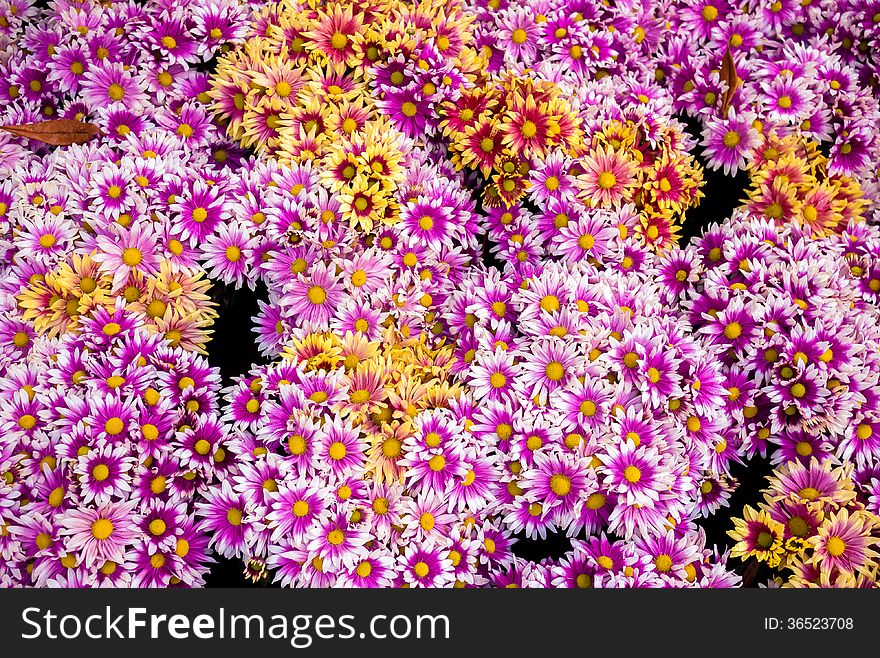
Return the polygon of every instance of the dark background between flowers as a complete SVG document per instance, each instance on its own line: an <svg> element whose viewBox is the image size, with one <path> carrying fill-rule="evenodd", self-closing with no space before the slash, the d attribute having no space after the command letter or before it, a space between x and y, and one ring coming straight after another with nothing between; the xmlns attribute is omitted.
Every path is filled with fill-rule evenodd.
<svg viewBox="0 0 880 658"><path fill-rule="evenodd" d="M261 282L254 291L247 289L236 290L219 282L213 285L211 296L216 303L219 316L214 325L213 338L207 347L211 364L220 369L224 385L231 383L233 378L247 373L253 365L267 363L257 350L252 318L258 313L258 300L268 301L267 290ZM705 160L696 155L704 167L705 195L698 207L687 212L682 231L681 244L685 244L709 225L725 219L745 196L748 178L744 171L733 177L705 168ZM725 532L733 527L732 516L741 516L744 504L755 504L771 470L768 460L757 457L743 465L733 464L732 475L740 484L731 497L729 507L723 508L709 518L698 521L706 532L708 547L716 546L722 551L734 544ZM214 556L217 560L206 578L207 587L272 587L271 577L254 583L245 577L243 561ZM531 540L521 535L513 547L514 553L521 558L537 561L547 558L560 558L570 547L570 539L561 532L548 535L545 540ZM730 566L743 576L743 587L754 587L768 578L770 572L753 560L744 563L738 559L730 561ZM699 126L694 120L678 117L684 121L691 136L699 143ZM484 261L493 266L498 264L489 252L489 246L484 238Z"/></svg>

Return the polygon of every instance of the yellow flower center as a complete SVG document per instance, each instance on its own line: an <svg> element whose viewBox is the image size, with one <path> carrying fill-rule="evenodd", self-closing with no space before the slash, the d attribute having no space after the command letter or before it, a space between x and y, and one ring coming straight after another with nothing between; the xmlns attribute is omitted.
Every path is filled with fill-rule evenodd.
<svg viewBox="0 0 880 658"><path fill-rule="evenodd" d="M114 530L113 523L107 519L99 518L92 525L91 530L93 537L101 541L108 539L112 534Z"/></svg>
<svg viewBox="0 0 880 658"><path fill-rule="evenodd" d="M836 536L831 536L826 543L826 551L833 557L840 557L846 550L846 544L842 539Z"/></svg>
<svg viewBox="0 0 880 658"><path fill-rule="evenodd" d="M816 488L812 487L804 487L798 492L800 496L805 499L810 501L815 500L819 497L820 493Z"/></svg>
<svg viewBox="0 0 880 658"><path fill-rule="evenodd" d="M337 50L341 50L345 49L348 44L348 37L344 34L340 32L335 32L332 36L330 42L332 47Z"/></svg>
<svg viewBox="0 0 880 658"><path fill-rule="evenodd" d="M315 305L320 305L326 302L327 296L326 291L322 287L317 285L314 285L309 288L307 295L310 302Z"/></svg>
<svg viewBox="0 0 880 658"><path fill-rule="evenodd" d="M347 449L345 445L338 441L334 441L331 445L329 449L329 457L335 461L339 461L344 459L347 454Z"/></svg>
<svg viewBox="0 0 880 658"><path fill-rule="evenodd" d="M129 247L124 250L122 256L123 263L129 267L136 267L142 262L143 256L140 250L133 247Z"/></svg>
<svg viewBox="0 0 880 658"><path fill-rule="evenodd" d="M787 523L789 531L793 536L804 537L809 533L809 528L807 523L802 517L792 517Z"/></svg>
<svg viewBox="0 0 880 658"><path fill-rule="evenodd" d="M116 417L112 417L105 422L104 429L107 434L113 436L120 434L124 428L124 423L121 418Z"/></svg>
<svg viewBox="0 0 880 658"><path fill-rule="evenodd" d="M638 483L641 478L641 472L639 468L633 465L629 465L624 471L624 477L628 482L633 483Z"/></svg>
<svg viewBox="0 0 880 658"><path fill-rule="evenodd" d="M617 182L615 175L611 172L606 171L601 173L598 178L598 184L600 188L605 189L609 189L615 186Z"/></svg>
<svg viewBox="0 0 880 658"><path fill-rule="evenodd" d="M570 478L562 474L554 474L550 479L550 487L554 494L558 496L565 496L571 491L571 483Z"/></svg>
<svg viewBox="0 0 880 658"><path fill-rule="evenodd" d="M669 555L661 554L655 558L654 562L656 569L660 572L669 572L672 568L673 564L672 560Z"/></svg>
<svg viewBox="0 0 880 658"><path fill-rule="evenodd" d="M805 457L810 455L813 451L811 444L805 441L801 441L796 444L795 448L796 452L799 456Z"/></svg>
<svg viewBox="0 0 880 658"><path fill-rule="evenodd" d="M559 361L552 361L546 365L545 372L548 379L552 381L560 381L565 375L565 368Z"/></svg>
<svg viewBox="0 0 880 658"><path fill-rule="evenodd" d="M227 520L231 525L236 526L240 526L242 522L242 511L237 508L230 508L227 513Z"/></svg>

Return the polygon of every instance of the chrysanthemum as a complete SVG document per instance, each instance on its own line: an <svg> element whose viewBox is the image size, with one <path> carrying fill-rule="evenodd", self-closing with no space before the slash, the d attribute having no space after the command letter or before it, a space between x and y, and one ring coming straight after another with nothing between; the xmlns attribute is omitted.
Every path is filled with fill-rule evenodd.
<svg viewBox="0 0 880 658"><path fill-rule="evenodd" d="M113 276L113 290L120 290L132 272L142 272L146 274L154 274L158 272L159 259L157 253L155 236L150 228L140 223L136 223L130 229L122 230L117 236L99 235L96 242L100 250L92 256L93 260L100 264L101 271Z"/></svg>
<svg viewBox="0 0 880 658"><path fill-rule="evenodd" d="M249 287L254 288L255 282L252 277L247 276L249 268L249 260L252 256L251 250L256 244L256 239L252 237L243 224L238 223L229 225L222 225L217 228L216 232L209 236L203 247L206 267L211 268L209 272L210 277L222 280L226 283L240 286L246 283Z"/></svg>
<svg viewBox="0 0 880 658"><path fill-rule="evenodd" d="M806 465L796 462L790 462L778 468L770 480L769 493L775 498L794 496L807 501L825 502L842 505L853 499L855 495L851 481L841 477L842 473L841 468L834 468L832 460L828 459L821 462L814 458Z"/></svg>
<svg viewBox="0 0 880 658"><path fill-rule="evenodd" d="M307 276L300 274L288 284L287 291L281 302L291 315L296 323L306 329L313 330L326 329L333 312L344 292L341 283L329 266L319 262L309 272Z"/></svg>
<svg viewBox="0 0 880 658"><path fill-rule="evenodd" d="M94 108L99 108L116 103L131 110L141 110L148 102L148 97L143 88L143 83L119 62L110 63L106 62L92 64L82 78L81 84L84 101Z"/></svg>
<svg viewBox="0 0 880 658"><path fill-rule="evenodd" d="M450 585L453 580L453 570L451 562L437 546L427 543L422 545L414 544L407 545L404 553L397 565L398 572L404 581L412 587L429 587L436 588Z"/></svg>
<svg viewBox="0 0 880 658"><path fill-rule="evenodd" d="M109 560L116 563L123 562L126 549L134 544L139 534L137 528L136 500L121 502L108 502L95 508L89 507L69 510L59 520L61 527L60 532L68 549L77 552L86 566L102 566Z"/></svg>
<svg viewBox="0 0 880 658"><path fill-rule="evenodd" d="M814 548L813 563L825 573L829 573L836 569L848 574L869 573L878 566L876 560L880 555L870 547L878 542L878 538L871 535L876 527L876 517L865 512L857 511L851 514L848 509L841 509L836 514L832 513L819 529L817 534L810 539L810 545Z"/></svg>
<svg viewBox="0 0 880 658"><path fill-rule="evenodd" d="M575 222L567 222L553 239L555 251L570 262L577 262L592 257L600 259L612 252L615 248L619 239L619 233L617 229L609 225L605 217L597 213L584 213Z"/></svg>
<svg viewBox="0 0 880 658"><path fill-rule="evenodd" d="M235 493L228 482L224 481L220 488L210 489L204 495L204 501L196 502L195 506L197 513L202 519L199 525L200 530L209 532L212 536L211 543L221 555L228 558L245 557L247 544L246 539L251 530L250 525L244 521L246 502L244 497Z"/></svg>
<svg viewBox="0 0 880 658"><path fill-rule="evenodd" d="M469 383L475 399L481 400L485 399L492 402L502 401L513 394L513 385L520 370L515 364L515 357L510 353L501 349L497 349L479 358L471 369Z"/></svg>
<svg viewBox="0 0 880 658"><path fill-rule="evenodd" d="M394 558L389 552L379 549L374 549L354 563L340 574L337 586L342 587L371 588L388 588L392 586L395 575L394 570Z"/></svg>
<svg viewBox="0 0 880 658"><path fill-rule="evenodd" d="M527 359L525 354L521 355L522 369L517 385L527 397L537 399L539 404L544 404L550 395L570 382L578 376L582 360L574 345L559 339L554 336L541 341L532 342Z"/></svg>
<svg viewBox="0 0 880 658"><path fill-rule="evenodd" d="M663 455L656 449L645 445L635 446L633 442L628 441L617 446L608 445L604 447L604 455L600 458L603 463L605 472L604 483L630 505L651 506L657 503L661 492L665 492L671 482L671 473L662 466Z"/></svg>
<svg viewBox="0 0 880 658"><path fill-rule="evenodd" d="M267 525L272 531L272 542L277 542L281 537L289 538L295 541L303 541L310 530L326 510L327 506L321 491L316 483L310 483L303 480L298 480L286 484L278 490L278 494L271 497L269 514L267 516Z"/></svg>
<svg viewBox="0 0 880 658"><path fill-rule="evenodd" d="M727 175L733 175L745 167L753 149L759 144L760 138L753 126L754 119L747 115L739 116L731 112L727 118L710 117L706 122L703 129L703 152L708 160L708 164L711 169L721 169Z"/></svg>
<svg viewBox="0 0 880 658"><path fill-rule="evenodd" d="M579 196L592 207L605 207L618 206L630 200L635 182L635 166L632 160L610 147L600 146L584 157L582 161L583 173L578 176L577 183L580 192Z"/></svg>
<svg viewBox="0 0 880 658"><path fill-rule="evenodd" d="M727 534L737 542L731 552L731 557L754 557L759 561L766 561L770 567L778 566L784 551L784 527L780 522L776 521L765 511L757 511L749 506L745 506L743 519L734 518L735 529Z"/></svg>
<svg viewBox="0 0 880 658"><path fill-rule="evenodd" d="M337 571L351 566L367 556L367 550L364 546L370 539L369 535L361 529L350 523L346 515L340 513L323 520L318 524L313 525L305 540L309 553L320 558L325 569Z"/></svg>
<svg viewBox="0 0 880 658"><path fill-rule="evenodd" d="M319 467L328 470L337 478L341 478L358 470L364 465L366 447L359 431L341 419L337 418L323 427L320 437L317 452L319 459Z"/></svg>
<svg viewBox="0 0 880 658"><path fill-rule="evenodd" d="M306 39L306 48L334 63L345 63L354 56L354 38L360 30L362 23L362 14L354 12L352 7L347 7L340 4L332 6L332 11L321 10L315 18L313 30L303 32L302 36Z"/></svg>

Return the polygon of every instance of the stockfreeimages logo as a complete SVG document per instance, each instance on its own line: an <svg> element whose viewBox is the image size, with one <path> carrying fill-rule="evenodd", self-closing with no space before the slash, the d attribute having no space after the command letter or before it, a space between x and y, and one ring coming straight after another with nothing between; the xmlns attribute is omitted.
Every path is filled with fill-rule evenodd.
<svg viewBox="0 0 880 658"><path fill-rule="evenodd" d="M214 614L150 614L144 607L132 607L119 614L108 605L103 613L86 615L69 614L59 615L49 609L30 607L23 609L21 618L27 629L20 635L23 640L52 639L124 639L131 640L168 638L178 640L268 639L288 642L293 648L309 648L315 640L350 639L450 639L450 622L446 615L374 615L360 632L355 615L296 615L228 614L223 607Z"/></svg>

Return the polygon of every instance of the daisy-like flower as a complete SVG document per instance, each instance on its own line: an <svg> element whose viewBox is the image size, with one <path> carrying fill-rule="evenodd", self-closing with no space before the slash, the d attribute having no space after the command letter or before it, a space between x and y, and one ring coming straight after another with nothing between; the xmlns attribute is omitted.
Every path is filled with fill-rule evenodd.
<svg viewBox="0 0 880 658"><path fill-rule="evenodd" d="M297 542L304 540L314 524L322 517L327 506L322 492L316 483L310 483L304 480L297 480L287 484L279 490L277 495L271 497L269 504L271 510L267 516L268 527L272 530L271 542L277 542L282 538L288 538Z"/></svg>
<svg viewBox="0 0 880 658"><path fill-rule="evenodd" d="M333 312L338 305L344 291L341 283L331 268L323 263L317 263L306 275L300 274L288 284L286 293L281 302L287 308L297 324L308 330L321 330L327 328Z"/></svg>
<svg viewBox="0 0 880 658"><path fill-rule="evenodd" d="M601 259L613 251L619 238L619 231L608 223L605 217L597 213L584 213L575 221L566 223L553 238L556 252L571 262L577 262L592 257Z"/></svg>
<svg viewBox="0 0 880 658"><path fill-rule="evenodd" d="M842 468L834 468L832 460L828 459L820 461L813 457L807 465L796 462L790 462L779 467L770 479L769 493L774 499L793 496L808 501L845 505L856 496L851 481L843 477Z"/></svg>
<svg viewBox="0 0 880 658"><path fill-rule="evenodd" d="M599 146L584 157L581 165L584 171L577 178L580 199L592 207L614 207L630 201L635 183L635 163L626 156L607 146Z"/></svg>
<svg viewBox="0 0 880 658"><path fill-rule="evenodd" d="M666 491L671 482L671 473L661 467L662 455L656 448L645 445L635 446L633 441L628 441L618 446L605 446L605 455L600 458L604 466L605 475L604 482L611 490L619 495L628 505L653 506L659 501L660 493Z"/></svg>
<svg viewBox="0 0 880 658"><path fill-rule="evenodd" d="M404 581L412 587L426 587L437 588L451 585L454 579L452 563L445 551L429 543L420 545L411 544L406 547L403 555L397 565L398 572Z"/></svg>
<svg viewBox="0 0 880 658"><path fill-rule="evenodd" d="M879 554L870 548L880 540L872 534L876 528L876 518L864 511L857 511L851 514L848 509L841 509L836 514L832 513L820 527L817 534L809 540L814 550L812 562L825 573L829 573L836 569L848 574L868 574L876 568Z"/></svg>
<svg viewBox="0 0 880 658"><path fill-rule="evenodd" d="M708 160L708 164L711 169L720 169L727 175L733 175L746 167L747 162L753 151L760 144L760 138L754 127L754 118L746 114L740 116L730 112L727 118L711 117L705 123L702 134L703 138L702 144L704 148L703 152Z"/></svg>
<svg viewBox="0 0 880 658"><path fill-rule="evenodd" d="M542 341L533 343L530 347L530 353L521 355L522 361L522 372L516 383L528 397L537 399L539 404L545 404L549 396L572 381L580 372L581 360L574 346L555 337L551 337Z"/></svg>
<svg viewBox="0 0 880 658"><path fill-rule="evenodd" d="M99 235L96 242L100 250L92 256L93 260L100 264L100 271L113 276L113 291L121 290L132 273L141 272L148 275L158 273L159 267L156 239L151 229L140 223L136 223L129 229L121 231L119 236Z"/></svg>
<svg viewBox="0 0 880 658"><path fill-rule="evenodd" d="M364 546L370 539L369 535L350 523L345 514L337 514L312 527L311 531L306 538L309 553L318 557L322 562L323 568L335 571L352 566L367 557L367 550Z"/></svg>
<svg viewBox="0 0 880 658"><path fill-rule="evenodd" d="M218 226L216 232L209 236L203 247L205 266L210 269L209 274L211 278L220 279L225 283L240 286L246 284L253 289L255 282L253 277L247 276L249 272L249 261L252 257L252 251L258 240L251 235L243 223L235 224Z"/></svg>
<svg viewBox="0 0 880 658"><path fill-rule="evenodd" d="M95 109L111 105L117 104L134 111L142 110L148 103L148 98L141 80L119 62L102 62L91 65L84 75L81 84L83 95L83 100Z"/></svg>
<svg viewBox="0 0 880 658"><path fill-rule="evenodd" d="M225 199L217 185L209 184L205 180L197 179L189 187L181 192L180 197L170 207L177 215L179 222L175 228L175 233L180 236L180 240L188 241L194 246L204 242L227 217L226 212Z"/></svg>
<svg viewBox="0 0 880 658"><path fill-rule="evenodd" d="M77 551L85 566L103 566L108 561L116 563L124 562L127 549L134 544L140 534L137 528L136 500L121 502L109 502L94 508L69 509L59 520L61 527L60 533L68 550Z"/></svg>
<svg viewBox="0 0 880 658"><path fill-rule="evenodd" d="M99 450L93 450L79 457L76 471L79 476L83 499L86 503L94 500L97 505L105 504L113 500L117 500L127 495L130 490L130 471L133 465L133 460L128 456L125 444L114 447L108 442ZM107 421L110 425L119 420L117 416Z"/></svg>
<svg viewBox="0 0 880 658"><path fill-rule="evenodd" d="M794 123L802 121L806 116L814 102L812 92L806 87L795 80L791 73L777 76L764 89L768 116L777 121Z"/></svg>
<svg viewBox="0 0 880 658"><path fill-rule="evenodd" d="M363 466L365 459L365 445L360 432L354 427L337 417L322 428L317 452L320 468L329 470L337 478L342 478L356 471Z"/></svg>
<svg viewBox="0 0 880 658"><path fill-rule="evenodd" d="M470 370L471 377L469 382L475 399L481 400L485 399L492 402L502 401L513 394L513 385L520 370L515 364L515 356L509 352L497 349L477 360Z"/></svg>
<svg viewBox="0 0 880 658"><path fill-rule="evenodd" d="M779 566L784 550L783 542L785 528L781 523L775 520L765 510L758 511L747 505L743 511L744 519L734 518L735 529L727 532L729 536L737 542L731 552L731 557L754 557L759 561L766 561L770 567Z"/></svg>
<svg viewBox="0 0 880 658"><path fill-rule="evenodd" d="M582 461L571 457L570 453L542 452L535 457L535 468L529 470L525 477L521 480L520 485L527 493L536 497L544 509L556 518L556 523L562 527L566 525L569 517L582 502L588 487L587 475L592 473Z"/></svg>
<svg viewBox="0 0 880 658"><path fill-rule="evenodd" d="M340 574L337 586L342 587L369 588L388 588L393 585L394 577L394 560L392 554L377 548L361 558Z"/></svg>
<svg viewBox="0 0 880 658"><path fill-rule="evenodd" d="M204 500L195 503L197 515L202 517L198 528L211 534L211 543L221 555L228 558L245 557L248 536L252 531L249 523L245 521L246 499L232 490L231 485L224 480L220 488L209 490L204 496Z"/></svg>
<svg viewBox="0 0 880 658"><path fill-rule="evenodd" d="M361 28L362 22L362 13L355 14L352 7L339 4L333 4L329 11L321 10L315 19L315 29L301 33L307 39L306 46L309 50L314 50L321 56L333 63L345 63L352 59L355 53L354 48L354 40Z"/></svg>

